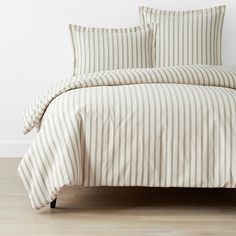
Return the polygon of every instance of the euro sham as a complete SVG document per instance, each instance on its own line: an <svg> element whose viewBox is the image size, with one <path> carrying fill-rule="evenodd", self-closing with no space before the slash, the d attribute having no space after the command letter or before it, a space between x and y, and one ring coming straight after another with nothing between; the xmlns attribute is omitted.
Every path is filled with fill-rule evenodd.
<svg viewBox="0 0 236 236"><path fill-rule="evenodd" d="M149 24L130 28L122 28L118 29L106 28L92 28L75 25L70 25L74 54L74 74L80 74L119 69L136 68L149 68L153 67L155 56L155 32L156 28L155 24Z"/></svg>
<svg viewBox="0 0 236 236"><path fill-rule="evenodd" d="M141 6L139 8L140 24L154 23L153 22L158 24L156 42L156 62L155 66L158 67L180 65L202 64L213 65L222 65L221 51L222 31L225 12L225 6L219 6L212 8L200 10L182 11L172 11L160 10Z"/></svg>

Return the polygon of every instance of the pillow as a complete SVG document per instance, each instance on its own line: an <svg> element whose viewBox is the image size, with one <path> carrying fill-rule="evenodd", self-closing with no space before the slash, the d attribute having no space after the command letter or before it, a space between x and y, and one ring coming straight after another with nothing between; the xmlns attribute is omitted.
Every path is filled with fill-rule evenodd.
<svg viewBox="0 0 236 236"><path fill-rule="evenodd" d="M155 56L155 38L156 24L149 24L130 28L116 29L94 28L83 27L75 25L70 25L70 29L72 38L74 53L74 74L79 74L97 72L107 70L134 68L146 68L153 67Z"/></svg>
<svg viewBox="0 0 236 236"><path fill-rule="evenodd" d="M141 24L151 23L154 22L158 24L156 35L157 35L156 42L156 67L180 65L200 64L217 65L222 65L221 52L222 29L225 11L225 6L219 6L217 7L202 10L182 11L171 11L159 10L146 7L139 7L139 15Z"/></svg>

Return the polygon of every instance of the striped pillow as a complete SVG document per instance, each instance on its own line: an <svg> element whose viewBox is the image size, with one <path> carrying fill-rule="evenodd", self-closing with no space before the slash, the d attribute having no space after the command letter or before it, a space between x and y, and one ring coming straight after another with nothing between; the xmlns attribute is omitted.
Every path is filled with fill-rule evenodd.
<svg viewBox="0 0 236 236"><path fill-rule="evenodd" d="M158 24L156 35L157 35L156 42L156 67L180 65L198 64L221 65L222 62L221 57L221 47L222 29L225 11L225 6L219 6L217 7L202 10L182 11L167 11L154 9L146 7L139 7L139 15L141 24L151 23L154 22Z"/></svg>
<svg viewBox="0 0 236 236"><path fill-rule="evenodd" d="M74 52L74 74L78 74L89 73L107 70L134 68L148 68L153 67L155 56L155 38L156 24L149 24L130 28L116 29L94 28L90 28L74 25L70 25Z"/></svg>

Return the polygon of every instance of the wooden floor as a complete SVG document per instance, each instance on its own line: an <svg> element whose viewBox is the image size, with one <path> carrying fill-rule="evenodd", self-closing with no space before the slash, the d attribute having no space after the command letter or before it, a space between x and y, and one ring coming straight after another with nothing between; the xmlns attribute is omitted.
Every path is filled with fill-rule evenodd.
<svg viewBox="0 0 236 236"><path fill-rule="evenodd" d="M180 236L205 235L220 235L218 236L236 235L236 190L208 189L169 189L147 188L85 188L80 190L77 188L68 188L63 190L58 199L57 203L58 209L50 209L48 206L39 211L31 209L30 203L17 172L17 167L20 159L6 159L2 158L0 161L0 236L16 235L19 236L35 236L42 235L46 236L61 235L81 235L110 236L114 235L131 236L155 236L159 235L164 236L176 235Z"/></svg>

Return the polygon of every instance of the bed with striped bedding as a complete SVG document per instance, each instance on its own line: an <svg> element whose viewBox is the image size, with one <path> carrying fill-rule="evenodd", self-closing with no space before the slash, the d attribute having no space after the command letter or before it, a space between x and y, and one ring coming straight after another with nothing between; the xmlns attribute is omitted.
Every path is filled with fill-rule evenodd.
<svg viewBox="0 0 236 236"><path fill-rule="evenodd" d="M107 71L72 77L71 79L61 82L56 86L40 96L24 113L24 133L30 132L34 127L38 128L38 133L21 162L18 170L29 195L33 207L39 209L55 199L63 186L138 186L161 187L216 187L235 188L236 182L236 67L192 65L194 66L181 66L147 69L132 69Z"/></svg>

